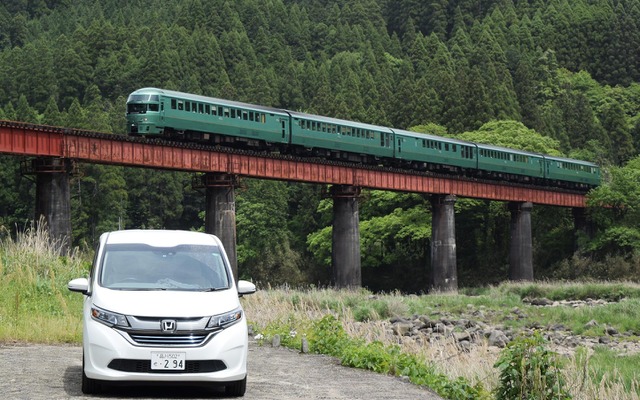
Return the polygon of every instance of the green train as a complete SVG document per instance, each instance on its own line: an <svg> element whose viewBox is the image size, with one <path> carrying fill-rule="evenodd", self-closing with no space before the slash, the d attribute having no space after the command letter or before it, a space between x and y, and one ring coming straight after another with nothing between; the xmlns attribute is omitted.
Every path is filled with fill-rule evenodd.
<svg viewBox="0 0 640 400"><path fill-rule="evenodd" d="M588 190L600 184L600 168L594 163L482 144L339 119L155 88L143 88L133 92L128 97L126 114L128 135L159 137L265 151L269 151L377 165L382 164L396 167L481 178L583 190Z"/></svg>

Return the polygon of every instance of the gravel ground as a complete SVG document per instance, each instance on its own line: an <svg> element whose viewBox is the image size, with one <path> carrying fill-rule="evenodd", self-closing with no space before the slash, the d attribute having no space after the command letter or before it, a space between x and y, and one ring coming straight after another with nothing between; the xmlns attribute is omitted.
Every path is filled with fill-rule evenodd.
<svg viewBox="0 0 640 400"><path fill-rule="evenodd" d="M262 346L251 341L248 365L249 370L246 399L276 400L313 399L413 400L417 399L434 400L441 398L426 389L415 386L398 378L340 366L335 359L321 355L303 354L287 349ZM0 344L0 398L5 399L56 399L85 398L81 391L81 347L75 346ZM223 393L209 393L197 388L134 387L130 388L112 388L101 397L90 398L141 398L146 399L171 398L194 399L208 397L223 398Z"/></svg>

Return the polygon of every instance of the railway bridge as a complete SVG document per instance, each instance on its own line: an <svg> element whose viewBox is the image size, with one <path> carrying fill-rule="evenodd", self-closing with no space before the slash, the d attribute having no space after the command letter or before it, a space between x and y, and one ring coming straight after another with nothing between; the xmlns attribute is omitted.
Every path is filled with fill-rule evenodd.
<svg viewBox="0 0 640 400"><path fill-rule="evenodd" d="M32 172L36 175L35 219L44 217L52 237L68 249L71 233L69 175L74 162L96 163L203 173L201 182L206 189L205 230L220 237L227 250L236 277L237 273L235 214L235 184L237 176L294 181L331 185L330 193L334 202L332 249L333 282L338 287L357 287L361 286L358 199L361 188L422 193L431 195L432 215L431 264L429 290L457 291L457 278L454 205L458 196L508 202L512 217L509 278L513 280L533 280L531 221L531 211L534 204L571 207L578 218L585 206L584 194L548 188L466 179L461 177L443 176L388 168L365 166L268 154L255 154L243 151L181 143L150 140L119 135L0 120L0 153L31 157Z"/></svg>

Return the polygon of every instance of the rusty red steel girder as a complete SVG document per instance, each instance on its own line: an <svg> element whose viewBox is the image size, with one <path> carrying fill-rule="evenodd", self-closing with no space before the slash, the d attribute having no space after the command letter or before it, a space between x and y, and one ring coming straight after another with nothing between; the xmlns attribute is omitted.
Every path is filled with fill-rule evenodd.
<svg viewBox="0 0 640 400"><path fill-rule="evenodd" d="M151 142L128 141L121 135L82 135L74 130L37 125L0 121L0 153L33 156L60 157L86 162L198 172L217 172L259 178L296 181L323 184L349 185L383 190L452 195L501 201L529 202L540 204L570 207L585 207L585 195L579 193L509 184L482 182L444 177L429 176L396 171L361 168L354 166L315 163L310 161L286 159L215 151L207 149L180 147Z"/></svg>

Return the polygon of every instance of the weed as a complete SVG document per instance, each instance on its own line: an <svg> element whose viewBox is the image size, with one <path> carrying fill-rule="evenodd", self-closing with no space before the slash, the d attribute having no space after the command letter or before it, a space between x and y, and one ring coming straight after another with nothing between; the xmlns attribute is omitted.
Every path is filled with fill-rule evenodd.
<svg viewBox="0 0 640 400"><path fill-rule="evenodd" d="M565 384L559 363L554 353L545 348L545 340L539 332L535 332L531 337L522 336L509 343L494 366L500 371L499 385L496 391L496 400L510 400L514 399L531 400L563 400L572 398L565 388Z"/></svg>

